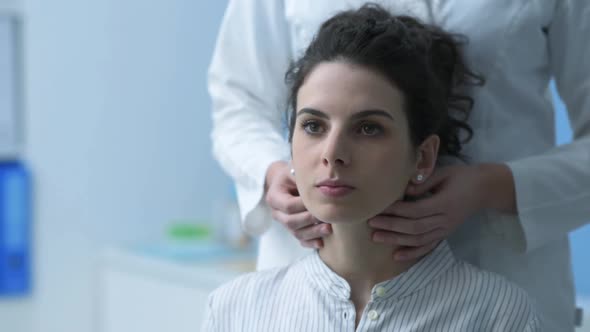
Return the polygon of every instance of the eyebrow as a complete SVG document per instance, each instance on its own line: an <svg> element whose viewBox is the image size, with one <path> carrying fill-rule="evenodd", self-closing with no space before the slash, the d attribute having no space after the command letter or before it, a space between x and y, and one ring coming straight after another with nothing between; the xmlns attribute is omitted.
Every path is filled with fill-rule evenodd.
<svg viewBox="0 0 590 332"><path fill-rule="evenodd" d="M394 121L393 116L389 113L383 110L377 109L371 109L367 110L360 111L352 115L350 118L354 120L371 116L380 116L385 117L393 121ZM302 115L300 114L307 113L325 119L329 119L329 116L325 113L316 109L310 108L303 108L297 112L297 116Z"/></svg>

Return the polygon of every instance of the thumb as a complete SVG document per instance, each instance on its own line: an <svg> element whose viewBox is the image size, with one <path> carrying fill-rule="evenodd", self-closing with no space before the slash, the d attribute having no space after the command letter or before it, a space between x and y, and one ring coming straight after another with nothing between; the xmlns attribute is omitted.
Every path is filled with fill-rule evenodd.
<svg viewBox="0 0 590 332"><path fill-rule="evenodd" d="M418 184L412 183L409 184L406 189L406 195L413 196L420 196L430 191L434 188L438 187L447 177L446 172L442 171L436 171L423 182Z"/></svg>
<svg viewBox="0 0 590 332"><path fill-rule="evenodd" d="M290 196L299 196L298 191L297 185L294 179L291 175L289 175L282 179L281 184L281 188L284 193L289 195Z"/></svg>

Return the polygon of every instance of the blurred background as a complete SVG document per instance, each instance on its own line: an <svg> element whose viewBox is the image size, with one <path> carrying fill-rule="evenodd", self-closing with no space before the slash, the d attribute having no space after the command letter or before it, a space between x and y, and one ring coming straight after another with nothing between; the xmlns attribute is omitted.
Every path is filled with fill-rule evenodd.
<svg viewBox="0 0 590 332"><path fill-rule="evenodd" d="M0 223L0 261L0 282L0 332L171 331L197 331L206 294L220 283L253 268L256 242L240 233L232 183L212 158L210 136L210 103L206 87L206 73L226 1L54 0L0 0L0 180L6 183L0 196L0 212L5 211L5 224ZM583 257L590 249L590 226L571 234L578 302L590 313L590 262ZM572 139L564 108L556 95L558 144ZM17 216L11 224L6 216Z"/></svg>

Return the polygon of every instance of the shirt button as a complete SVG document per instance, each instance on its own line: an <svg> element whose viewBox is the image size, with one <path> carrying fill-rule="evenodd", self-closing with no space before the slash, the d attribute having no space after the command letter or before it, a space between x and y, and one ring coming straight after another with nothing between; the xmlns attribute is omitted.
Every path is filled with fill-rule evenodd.
<svg viewBox="0 0 590 332"><path fill-rule="evenodd" d="M368 312L368 317L370 320L374 320L378 319L379 315L376 310L372 310Z"/></svg>
<svg viewBox="0 0 590 332"><path fill-rule="evenodd" d="M382 297L384 296L386 291L384 287L377 287L375 291L375 292L378 297Z"/></svg>

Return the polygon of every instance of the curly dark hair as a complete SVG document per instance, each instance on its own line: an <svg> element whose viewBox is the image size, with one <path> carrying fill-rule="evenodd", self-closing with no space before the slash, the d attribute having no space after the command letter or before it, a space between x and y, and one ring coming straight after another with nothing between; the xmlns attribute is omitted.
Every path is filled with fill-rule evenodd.
<svg viewBox="0 0 590 332"><path fill-rule="evenodd" d="M466 94L465 87L484 84L484 79L470 70L465 63L461 50L468 40L462 35L449 33L436 26L423 23L414 17L393 15L378 4L369 3L356 10L343 11L324 22L303 55L291 65L285 76L286 81L290 86L288 121L290 143L292 140L296 114L296 95L306 76L321 62L344 61L374 70L390 80L404 95L404 111L408 119L412 145L417 146L430 135L435 134L440 138L439 156L454 156L466 162L467 157L461 153L462 145L472 138L474 132L467 121L474 103L473 99ZM462 140L462 130L466 135Z"/></svg>

